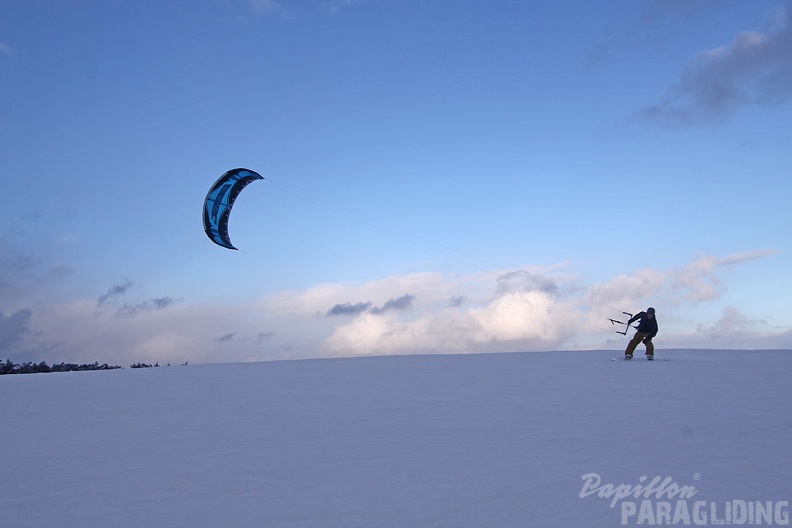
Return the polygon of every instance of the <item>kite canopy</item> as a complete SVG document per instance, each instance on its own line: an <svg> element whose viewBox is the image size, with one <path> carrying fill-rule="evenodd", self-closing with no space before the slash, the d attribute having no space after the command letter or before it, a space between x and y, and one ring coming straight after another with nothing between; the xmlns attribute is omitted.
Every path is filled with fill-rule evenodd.
<svg viewBox="0 0 792 528"><path fill-rule="evenodd" d="M264 180L262 176L255 172L247 169L238 168L229 171L222 175L214 184L209 191L204 202L203 215L203 223L206 234L213 242L223 247L234 250L238 249L231 244L228 231L228 223L231 209L238 195L247 185L256 180Z"/></svg>

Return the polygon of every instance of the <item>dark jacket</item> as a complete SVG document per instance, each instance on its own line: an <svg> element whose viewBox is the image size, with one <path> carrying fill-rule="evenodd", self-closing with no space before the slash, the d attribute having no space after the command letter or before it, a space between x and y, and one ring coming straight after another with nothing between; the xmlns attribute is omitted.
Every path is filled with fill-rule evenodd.
<svg viewBox="0 0 792 528"><path fill-rule="evenodd" d="M654 338L658 332L658 325L656 316L649 318L647 312L642 311L630 318L628 324L630 324L637 320L639 321L637 331L643 333L648 334L648 338Z"/></svg>

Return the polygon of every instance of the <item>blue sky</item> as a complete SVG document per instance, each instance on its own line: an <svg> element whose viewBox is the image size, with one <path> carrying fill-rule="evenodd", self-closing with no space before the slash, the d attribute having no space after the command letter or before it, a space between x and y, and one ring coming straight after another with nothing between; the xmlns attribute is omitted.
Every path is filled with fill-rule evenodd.
<svg viewBox="0 0 792 528"><path fill-rule="evenodd" d="M433 2L414 0L224 0L152 2L68 0L5 2L0 9L0 173L6 197L0 235L0 357L22 360L210 362L371 354L623 348L625 337L608 331L609 317L655 305L661 327L657 348L792 348L790 168L792 160L792 5L789 1ZM240 166L265 176L244 190L230 218L233 252L213 245L203 233L200 214L204 195L221 173Z"/></svg>

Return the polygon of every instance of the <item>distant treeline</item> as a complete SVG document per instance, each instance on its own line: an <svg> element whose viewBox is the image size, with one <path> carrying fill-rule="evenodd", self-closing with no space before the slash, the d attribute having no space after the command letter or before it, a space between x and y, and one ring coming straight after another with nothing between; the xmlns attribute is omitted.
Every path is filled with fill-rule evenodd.
<svg viewBox="0 0 792 528"><path fill-rule="evenodd" d="M139 362L134 364L133 364L129 367L132 368L144 368L159 367L159 363L158 362L154 364L148 364Z"/></svg>
<svg viewBox="0 0 792 528"><path fill-rule="evenodd" d="M83 364L63 363L55 364L51 366L43 361L39 363L28 362L20 364L13 363L9 359L4 362L0 363L0 375L11 374L43 373L54 372L84 371L103 370L112 370L122 368L119 366L111 366L105 363L100 365L98 362L91 364Z"/></svg>
<svg viewBox="0 0 792 528"><path fill-rule="evenodd" d="M50 366L44 361L37 363L29 362L17 364L7 359L5 362L0 362L0 375L11 374L45 373L52 372L87 371L121 369L121 366L111 366L106 363L102 364L96 362L92 364L85 364L61 363ZM159 363L149 364L138 362L129 366L134 369L142 368L160 367ZM189 363L187 361L181 365L184 366ZM171 366L168 362L167 366Z"/></svg>

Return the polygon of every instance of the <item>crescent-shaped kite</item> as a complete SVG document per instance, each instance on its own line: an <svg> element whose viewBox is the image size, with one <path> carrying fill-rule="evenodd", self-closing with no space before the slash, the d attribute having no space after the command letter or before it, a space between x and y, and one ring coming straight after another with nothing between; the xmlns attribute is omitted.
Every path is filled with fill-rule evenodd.
<svg viewBox="0 0 792 528"><path fill-rule="evenodd" d="M224 174L216 181L207 194L204 204L203 213L203 223L206 234L214 243L229 249L236 250L229 239L228 224L231 209L238 195L247 185L256 180L264 180L262 176L255 172L244 168L238 168L229 171Z"/></svg>

